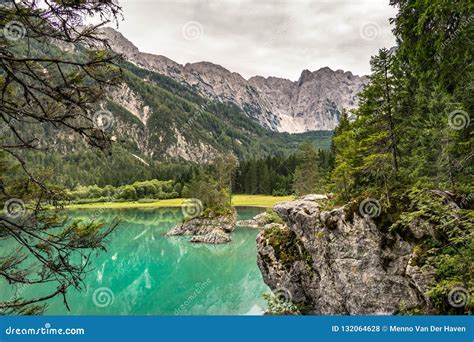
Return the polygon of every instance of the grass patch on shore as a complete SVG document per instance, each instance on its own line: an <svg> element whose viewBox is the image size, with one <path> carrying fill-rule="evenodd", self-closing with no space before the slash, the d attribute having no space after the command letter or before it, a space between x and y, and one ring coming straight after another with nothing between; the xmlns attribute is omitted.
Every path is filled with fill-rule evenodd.
<svg viewBox="0 0 474 342"><path fill-rule="evenodd" d="M272 207L275 203L294 200L295 196L281 196L259 195L235 195L232 199L233 206L247 206L268 207Z"/></svg>
<svg viewBox="0 0 474 342"><path fill-rule="evenodd" d="M115 209L138 208L149 208L172 207L180 207L186 199L180 198L172 199L158 200L154 202L102 202L82 204L74 204L65 206L66 209ZM276 202L289 201L294 199L294 196L280 196L258 195L235 195L232 199L233 206L244 206L267 207L272 207Z"/></svg>

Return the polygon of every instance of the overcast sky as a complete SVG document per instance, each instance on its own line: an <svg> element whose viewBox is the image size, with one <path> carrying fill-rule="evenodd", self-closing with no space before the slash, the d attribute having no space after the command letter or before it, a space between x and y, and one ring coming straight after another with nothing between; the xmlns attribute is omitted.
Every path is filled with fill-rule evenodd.
<svg viewBox="0 0 474 342"><path fill-rule="evenodd" d="M334 70L339 69L348 70L360 75L369 73L369 58L381 47L392 47L395 42L388 19L395 16L396 11L388 5L388 0L320 0L316 1L304 0L164 0L119 0L123 7L125 20L120 23L119 30L142 51L166 56L179 63L184 64L190 62L208 61L218 64L247 78L255 75L284 77L296 81L304 69L316 70L327 65Z"/></svg>

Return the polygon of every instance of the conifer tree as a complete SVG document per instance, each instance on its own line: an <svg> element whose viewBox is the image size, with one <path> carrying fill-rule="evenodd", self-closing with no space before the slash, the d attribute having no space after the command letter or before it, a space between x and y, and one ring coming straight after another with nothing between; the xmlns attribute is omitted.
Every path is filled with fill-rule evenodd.
<svg viewBox="0 0 474 342"><path fill-rule="evenodd" d="M359 106L354 112L355 120L350 124L345 113L341 119L341 124L336 132L335 143L338 147L336 159L336 169L333 173L334 181L340 183L339 188L343 189L346 198L349 193L354 195L373 190L384 193L388 199L387 195L390 191L390 186L395 180L399 170L398 126L395 109L396 105L394 100L395 82L392 71L394 58L391 52L386 49L381 49L378 55L371 59L372 72L369 85L359 94L360 100Z"/></svg>
<svg viewBox="0 0 474 342"><path fill-rule="evenodd" d="M298 156L298 163L295 172L293 185L295 192L299 196L312 193L319 191L318 187L320 179L318 164L318 154L316 149L310 141L306 141L301 144Z"/></svg>

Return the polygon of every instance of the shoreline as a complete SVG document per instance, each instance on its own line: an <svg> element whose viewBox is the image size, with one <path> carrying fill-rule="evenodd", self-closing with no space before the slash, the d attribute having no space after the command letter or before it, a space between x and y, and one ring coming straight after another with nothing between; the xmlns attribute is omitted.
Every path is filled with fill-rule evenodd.
<svg viewBox="0 0 474 342"><path fill-rule="evenodd" d="M184 198L176 198L172 199L159 200L152 202L140 202L136 201L132 202L100 202L81 204L73 204L64 206L64 209L72 210L79 209L117 209L140 208L168 208L181 207L186 199ZM275 203L294 200L295 196L281 196L259 195L235 195L232 199L232 206L237 207L257 207L268 208L272 207Z"/></svg>

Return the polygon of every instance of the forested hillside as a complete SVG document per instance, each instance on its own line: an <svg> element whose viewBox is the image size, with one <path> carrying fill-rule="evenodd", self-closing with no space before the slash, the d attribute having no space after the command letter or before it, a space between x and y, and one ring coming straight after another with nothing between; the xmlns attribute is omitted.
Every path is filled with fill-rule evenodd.
<svg viewBox="0 0 474 342"><path fill-rule="evenodd" d="M236 105L212 102L201 97L191 88L180 84L167 77L135 66L125 61L120 61L122 82L119 86L109 87L107 96L96 107L105 132L111 139L111 148L107 154L87 148L85 141L71 135L63 130L57 130L49 123L38 125L12 121L27 139L37 139L40 147L49 153L26 152L30 161L50 175L52 181L73 189L76 185L118 186L151 179L173 179L181 182L183 177L187 179L188 169L193 165L207 163L221 153L232 152L241 160L263 158L270 155L283 157L296 152L300 143L310 139L320 149L328 149L332 132L322 131L299 134L278 133L267 130L246 115ZM33 42L29 52L39 56L59 56L73 61L80 60L88 52L78 45L73 53L51 46L36 46ZM16 139L10 131L6 138ZM21 51L27 47L20 44L17 48Z"/></svg>

